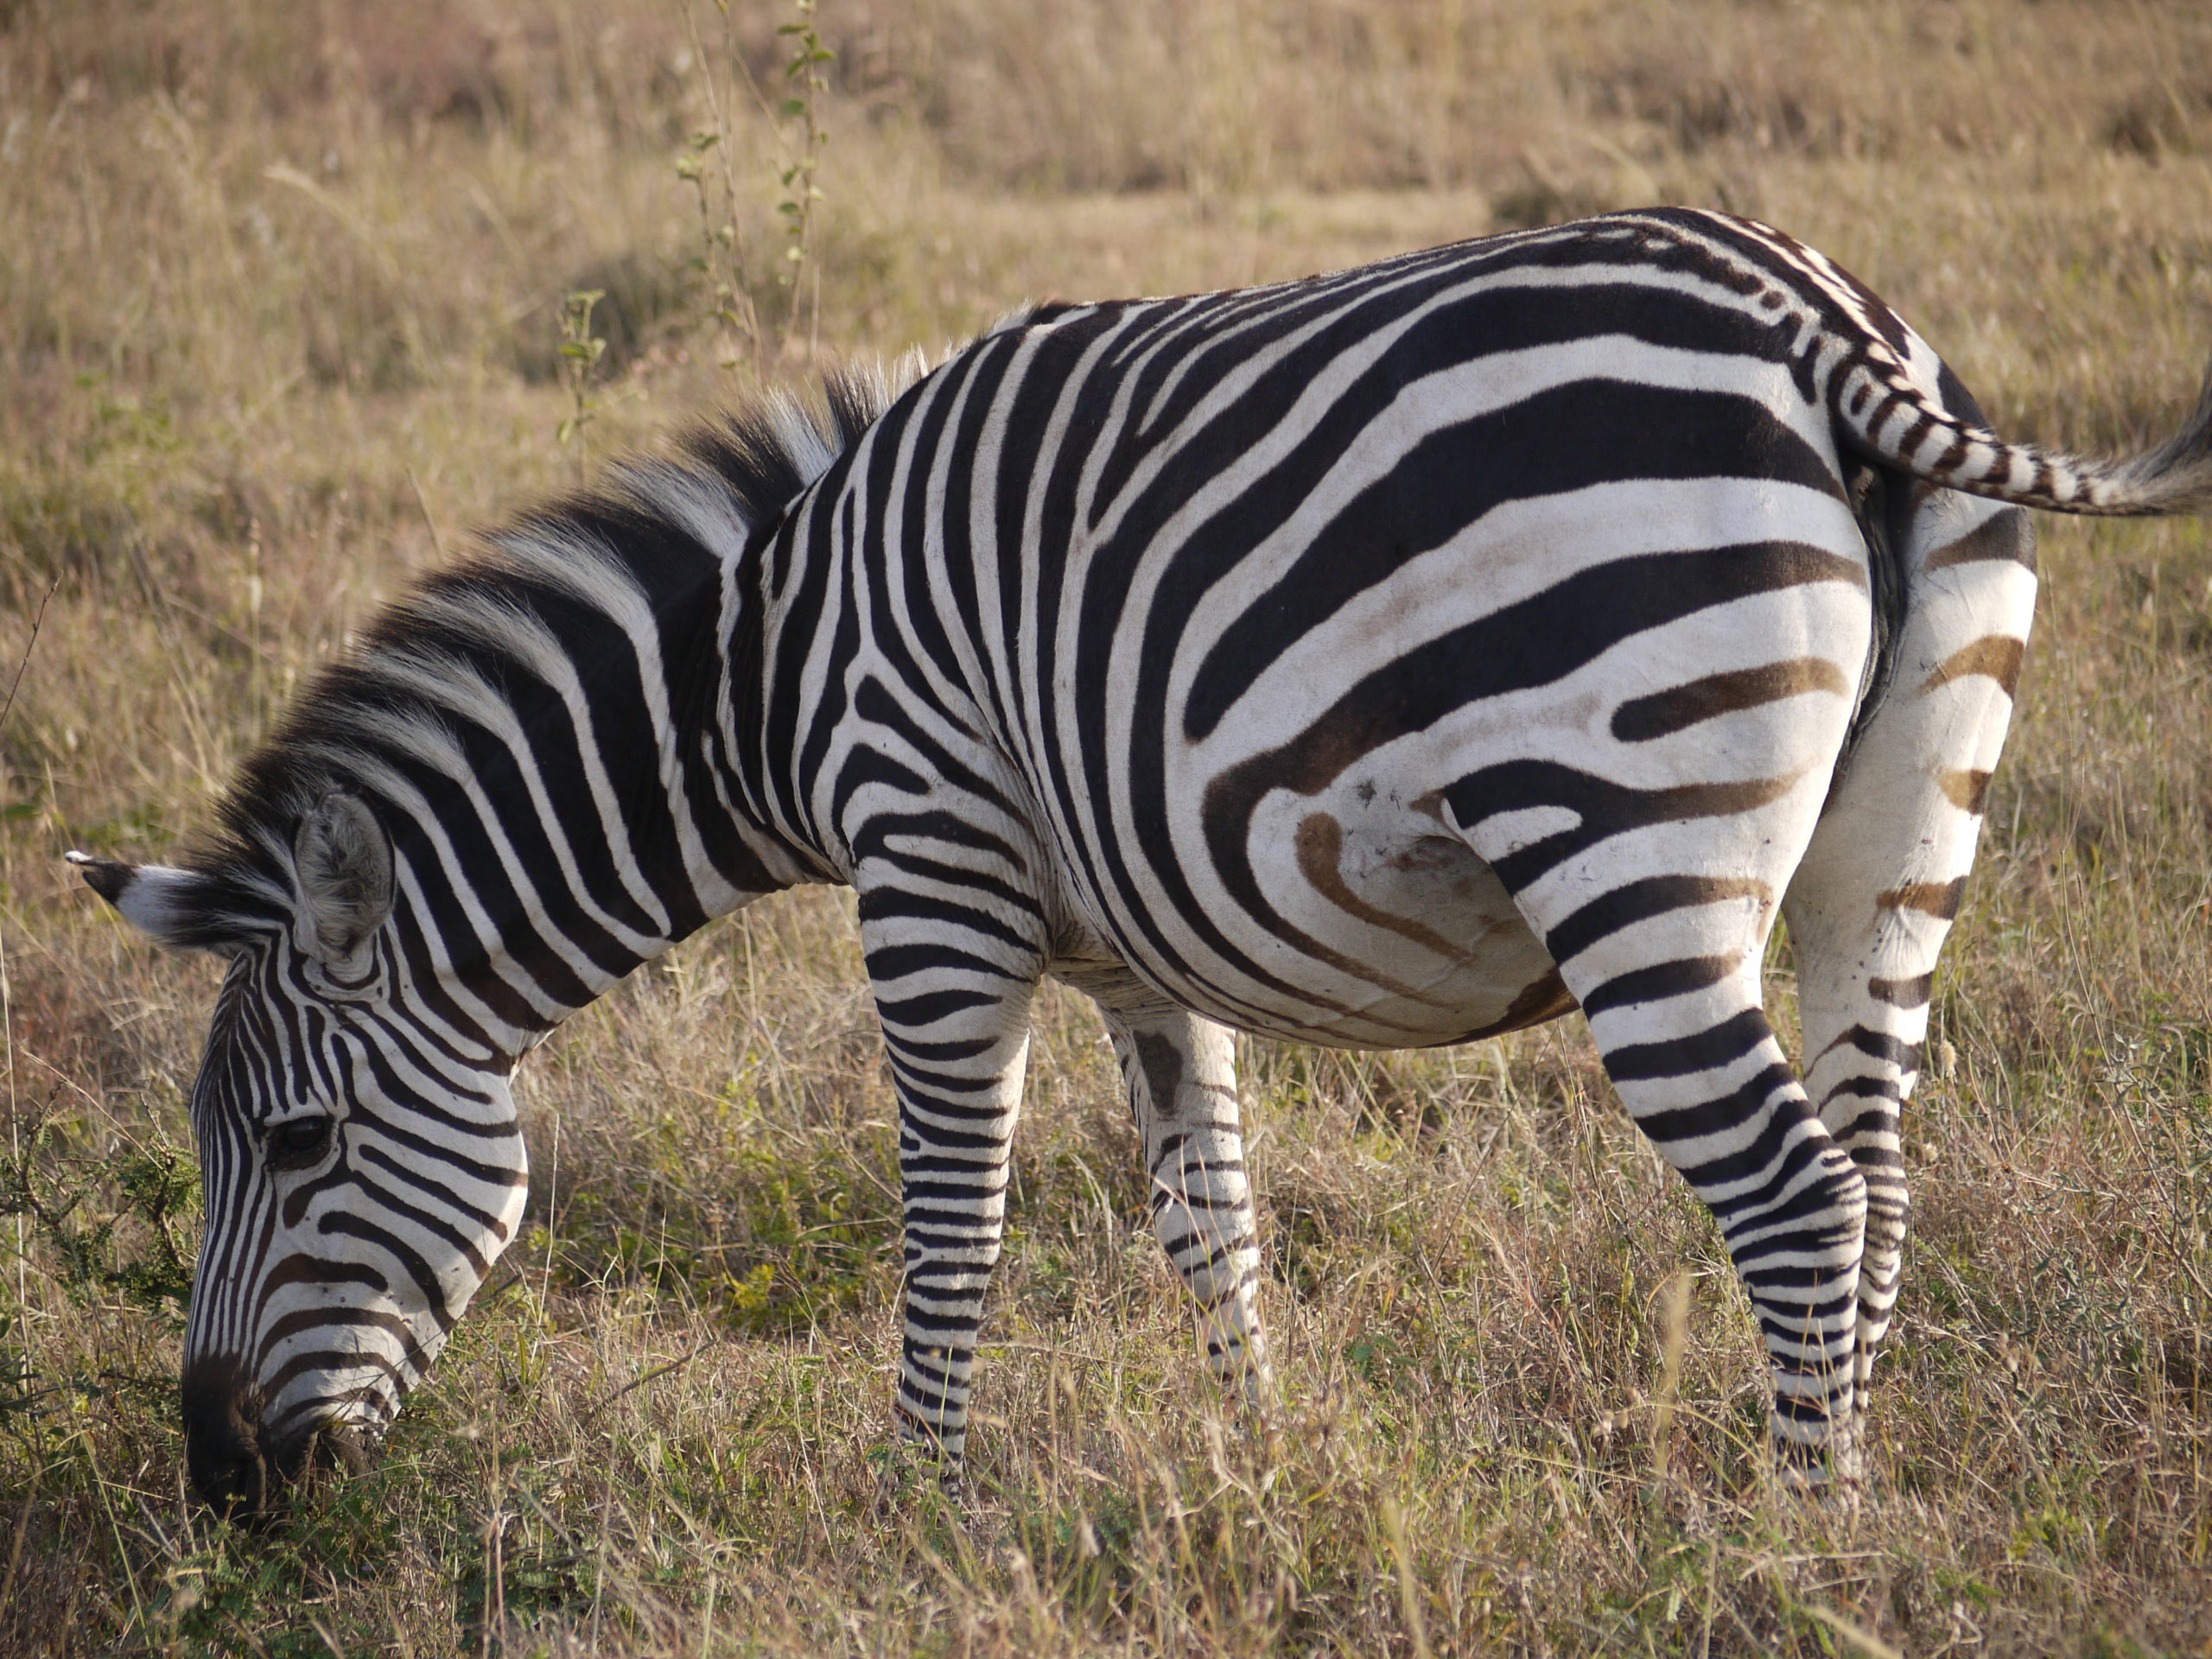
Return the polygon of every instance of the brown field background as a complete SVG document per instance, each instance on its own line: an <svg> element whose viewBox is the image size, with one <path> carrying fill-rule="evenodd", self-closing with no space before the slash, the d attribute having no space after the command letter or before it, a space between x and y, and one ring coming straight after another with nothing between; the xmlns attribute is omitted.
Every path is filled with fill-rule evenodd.
<svg viewBox="0 0 2212 1659"><path fill-rule="evenodd" d="M292 689L407 577L541 493L810 361L957 342L1018 302L1237 284L1605 207L1681 200L1754 213L1815 243L1890 297L1948 356L2007 433L2091 448L2142 440L2180 415L2212 340L2212 12L2191 0L1729 4L1719 0L822 0L821 196L794 308L778 209L802 124L772 116L798 14L779 5L391 0L0 0L0 1654L2212 1654L2212 547L2202 525L2045 524L2043 613L1976 879L1938 985L1931 1071L1909 1124L1919 1212L1900 1319L1876 1392L1876 1479L1858 1507L1780 1502L1762 1478L1763 1386L1751 1326L1709 1222L1625 1122L1576 1020L1479 1048L1370 1059L1248 1044L1248 1109L1284 1401L1271 1437L1224 1416L1141 1210L1134 1138L1088 1007L1046 997L980 1402L974 1510L955 1518L885 1450L897 1262L893 1110L842 895L797 894L703 935L572 1023L522 1073L537 1180L528 1227L368 1477L310 1494L276 1535L226 1530L182 1500L173 1386L196 1203L184 1105L215 973L144 948L68 878L65 847L153 858L186 835ZM590 422L562 444L563 298L601 289ZM738 232L702 276L700 202L677 162L703 152L711 215ZM714 318L737 254L762 343ZM1667 1313L1686 1285L1687 1339L1669 1386ZM1789 1019L1786 940L1772 997Z"/></svg>

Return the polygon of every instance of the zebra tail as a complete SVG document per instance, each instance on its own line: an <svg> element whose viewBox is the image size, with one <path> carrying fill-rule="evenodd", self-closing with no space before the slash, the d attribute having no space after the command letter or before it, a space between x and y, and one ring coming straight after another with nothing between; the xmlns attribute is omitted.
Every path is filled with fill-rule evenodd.
<svg viewBox="0 0 2212 1659"><path fill-rule="evenodd" d="M1863 361L1839 379L1831 394L1835 414L1852 446L1868 458L1938 486L2025 506L2079 515L2151 516L2195 513L2212 506L2212 372L2209 372L2190 417L2167 442L2133 455L2085 459L2005 441L1981 425L1962 420L1923 392L1893 360L1886 373Z"/></svg>

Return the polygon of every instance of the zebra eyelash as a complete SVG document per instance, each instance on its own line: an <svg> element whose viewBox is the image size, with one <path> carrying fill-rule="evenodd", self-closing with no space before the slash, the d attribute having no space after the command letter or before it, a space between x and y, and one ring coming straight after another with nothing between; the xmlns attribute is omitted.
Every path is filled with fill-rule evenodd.
<svg viewBox="0 0 2212 1659"><path fill-rule="evenodd" d="M337 1144L339 1120L327 1113L296 1117L264 1127L261 1136L266 1164L273 1170L286 1173L301 1173L318 1166L328 1155Z"/></svg>

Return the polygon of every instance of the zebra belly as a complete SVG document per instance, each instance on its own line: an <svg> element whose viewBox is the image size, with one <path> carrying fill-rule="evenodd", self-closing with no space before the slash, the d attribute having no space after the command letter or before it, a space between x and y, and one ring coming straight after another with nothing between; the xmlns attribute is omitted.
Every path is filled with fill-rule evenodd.
<svg viewBox="0 0 2212 1659"><path fill-rule="evenodd" d="M1259 971L1237 976L1234 991L1139 941L1097 929L1102 945L1071 955L1119 955L1179 1002L1234 1028L1290 1040L1357 1049L1434 1046L1473 1040L1556 1018L1575 1007L1548 955L1489 864L1427 818L1403 810L1371 815L1347 800L1343 816L1323 809L1305 811L1282 844L1257 850L1273 874L1274 928L1234 912L1228 954Z"/></svg>
<svg viewBox="0 0 2212 1659"><path fill-rule="evenodd" d="M1362 822L1368 815L1313 810L1298 818L1287 851L1296 871L1294 903L1283 906L1285 918L1306 937L1298 995L1255 1011L1255 1028L1300 1040L1358 1048L1426 1046L1472 1040L1556 1017L1575 1007L1548 957L1492 868L1459 839L1419 821Z"/></svg>

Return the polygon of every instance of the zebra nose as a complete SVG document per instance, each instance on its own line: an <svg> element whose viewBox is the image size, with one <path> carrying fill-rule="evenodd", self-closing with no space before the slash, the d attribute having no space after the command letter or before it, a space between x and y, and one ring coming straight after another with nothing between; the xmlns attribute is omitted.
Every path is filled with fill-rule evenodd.
<svg viewBox="0 0 2212 1659"><path fill-rule="evenodd" d="M258 1401L236 1362L226 1357L201 1357L187 1364L182 1374L181 1390L188 1473L194 1493L226 1519L252 1521L267 1514L276 1473L262 1450L258 1420Z"/></svg>

